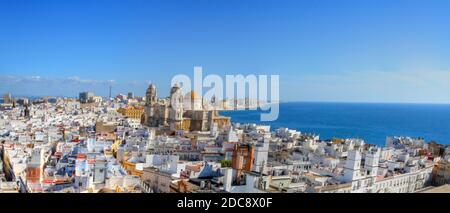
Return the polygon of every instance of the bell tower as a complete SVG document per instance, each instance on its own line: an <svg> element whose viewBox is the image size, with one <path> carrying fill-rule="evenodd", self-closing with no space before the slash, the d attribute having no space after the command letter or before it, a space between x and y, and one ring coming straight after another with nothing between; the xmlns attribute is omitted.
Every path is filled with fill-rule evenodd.
<svg viewBox="0 0 450 213"><path fill-rule="evenodd" d="M170 92L170 103L169 118L169 122L171 130L177 130L182 128L183 114L183 93L181 87L176 83L172 88Z"/></svg>
<svg viewBox="0 0 450 213"><path fill-rule="evenodd" d="M150 84L146 92L146 96L145 113L145 119L144 123L147 125L152 126L156 125L154 121L155 112L155 108L158 101L156 87L154 84Z"/></svg>
<svg viewBox="0 0 450 213"><path fill-rule="evenodd" d="M361 153L357 150L350 150L352 151L348 151L348 154L345 166L344 167L344 181L347 182L351 182L355 180L357 180L361 178L361 171L360 173L361 165Z"/></svg>
<svg viewBox="0 0 450 213"><path fill-rule="evenodd" d="M379 160L380 156L380 148L375 147L371 147L367 153L365 159L365 164L364 166L367 172L367 175L374 177L376 177L377 176Z"/></svg>

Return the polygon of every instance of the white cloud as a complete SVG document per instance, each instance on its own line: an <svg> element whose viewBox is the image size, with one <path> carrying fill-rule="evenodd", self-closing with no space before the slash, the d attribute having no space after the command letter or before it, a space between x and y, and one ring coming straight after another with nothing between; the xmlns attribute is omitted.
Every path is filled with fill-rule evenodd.
<svg viewBox="0 0 450 213"><path fill-rule="evenodd" d="M98 83L98 81L89 79L81 79L81 78L77 76L75 76L67 78L63 81L67 83L82 84L94 84Z"/></svg>
<svg viewBox="0 0 450 213"><path fill-rule="evenodd" d="M63 82L68 83L75 84L79 84L96 85L111 85L115 84L115 80L99 80L85 79L81 79L81 78L77 76L72 76L74 77L69 77L63 80Z"/></svg>
<svg viewBox="0 0 450 213"><path fill-rule="evenodd" d="M31 76L30 79L32 81L40 81L41 79L41 77L39 76Z"/></svg>

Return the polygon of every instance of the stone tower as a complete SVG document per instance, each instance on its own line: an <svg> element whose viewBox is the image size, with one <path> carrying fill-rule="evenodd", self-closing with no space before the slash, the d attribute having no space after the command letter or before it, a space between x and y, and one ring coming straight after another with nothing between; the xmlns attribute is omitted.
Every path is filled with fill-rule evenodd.
<svg viewBox="0 0 450 213"><path fill-rule="evenodd" d="M146 96L145 115L145 124L150 125L148 126L153 126L157 125L152 118L156 117L155 116L156 105L158 101L156 87L154 84L150 84L146 92Z"/></svg>
<svg viewBox="0 0 450 213"><path fill-rule="evenodd" d="M170 95L170 102L169 119L170 129L173 130L177 130L182 129L183 113L183 102L184 98L183 93L181 87L177 84L176 84L171 88Z"/></svg>

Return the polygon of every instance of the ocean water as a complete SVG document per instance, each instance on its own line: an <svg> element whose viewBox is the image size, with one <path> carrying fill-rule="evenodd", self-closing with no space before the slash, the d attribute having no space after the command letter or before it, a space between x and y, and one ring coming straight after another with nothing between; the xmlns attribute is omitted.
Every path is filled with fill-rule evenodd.
<svg viewBox="0 0 450 213"><path fill-rule="evenodd" d="M223 111L221 115L231 116L232 122L243 123L251 123L268 124L272 126L272 130L281 127L286 127L308 133L319 134L321 139L329 139L334 137L345 138L362 138L368 143L384 146L385 142L387 136L400 136L423 137L427 142L433 140L439 143L446 144L450 144L450 105L442 104L395 104L361 103L325 103L298 102L294 103L281 103L279 116L276 121L266 122L260 122L260 115L261 111L257 110Z"/></svg>

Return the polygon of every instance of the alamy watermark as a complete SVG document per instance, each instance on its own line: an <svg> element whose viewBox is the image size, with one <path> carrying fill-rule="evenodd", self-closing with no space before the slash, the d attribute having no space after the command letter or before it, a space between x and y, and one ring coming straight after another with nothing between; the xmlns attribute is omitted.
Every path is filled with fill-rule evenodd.
<svg viewBox="0 0 450 213"><path fill-rule="evenodd" d="M174 76L171 81L171 86L178 84L185 92L193 91L186 98L185 102L192 103L184 106L188 109L195 108L196 105L200 104L205 107L214 109L233 110L248 109L255 110L259 108L263 111L260 116L260 121L273 121L277 119L279 114L279 75L255 75L251 74L246 76L240 74L236 75L226 75L224 80L221 76L213 74L203 76L203 71L202 67L194 67L194 77L193 82L188 75L181 74ZM203 89L207 90L203 96Z"/></svg>

